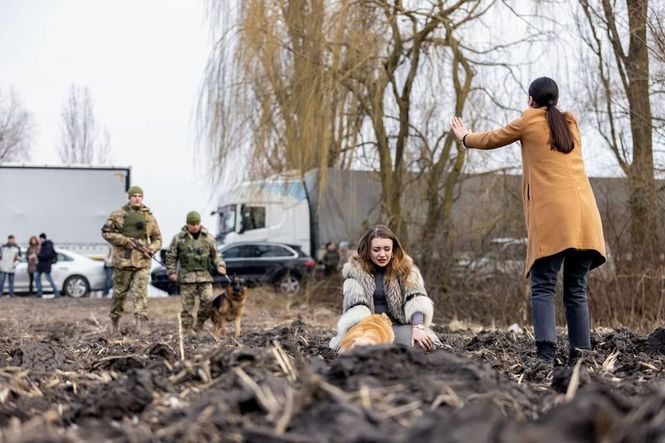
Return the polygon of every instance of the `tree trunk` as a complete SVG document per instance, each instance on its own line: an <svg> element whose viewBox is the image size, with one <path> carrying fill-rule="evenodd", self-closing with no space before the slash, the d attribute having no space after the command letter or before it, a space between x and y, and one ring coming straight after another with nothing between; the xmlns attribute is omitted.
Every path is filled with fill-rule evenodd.
<svg viewBox="0 0 665 443"><path fill-rule="evenodd" d="M652 133L653 127L649 91L649 63L647 41L647 20L648 0L627 0L630 36L628 55L626 62L626 73L629 86L627 92L631 116L630 122L633 144L633 160L629 177L630 187L631 234L633 248L633 263L651 268L651 264L655 265L656 253L655 246L659 244L656 236L656 198L654 174ZM639 256L643 260L635 260Z"/></svg>

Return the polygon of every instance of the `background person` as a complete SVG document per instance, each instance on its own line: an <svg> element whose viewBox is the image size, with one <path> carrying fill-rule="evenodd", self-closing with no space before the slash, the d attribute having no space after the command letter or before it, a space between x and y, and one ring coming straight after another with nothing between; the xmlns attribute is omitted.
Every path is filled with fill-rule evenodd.
<svg viewBox="0 0 665 443"><path fill-rule="evenodd" d="M392 319L395 342L409 346L417 345L426 350L431 350L442 344L430 327L433 315L433 302L427 295L421 274L411 258L404 252L398 239L386 225L371 226L359 241L356 253L352 255L344 266L342 273L344 279L343 288L343 313L338 322L338 334L330 341L330 347L335 350L339 349L341 339L350 328L369 315L385 313Z"/></svg>
<svg viewBox="0 0 665 443"><path fill-rule="evenodd" d="M33 284L35 280L35 273L37 270L38 256L40 248L40 243L37 236L31 236L29 240L28 246L26 251L27 265L27 271L29 278L29 295L33 295Z"/></svg>
<svg viewBox="0 0 665 443"><path fill-rule="evenodd" d="M0 296L3 295L5 279L8 283L8 297L14 297L14 285L15 269L21 255L21 249L16 244L14 235L9 235L5 244L0 247Z"/></svg>
<svg viewBox="0 0 665 443"><path fill-rule="evenodd" d="M43 298L42 284L41 280L42 274L45 275L53 290L53 297L56 298L60 296L60 293L51 275L52 266L57 260L57 255L52 241L47 239L46 233L42 233L39 235L40 247L38 255L37 253L38 262L36 268L36 277L35 281L37 290L37 296Z"/></svg>
<svg viewBox="0 0 665 443"><path fill-rule="evenodd" d="M324 273L327 278L337 272L340 262L340 254L338 248L337 243L330 241L325 246L325 251L321 261L324 267Z"/></svg>
<svg viewBox="0 0 665 443"><path fill-rule="evenodd" d="M587 272L605 262L605 245L600 215L584 166L580 133L575 117L569 113L562 113L557 109L559 93L557 84L551 78L541 77L533 81L529 87L528 107L520 117L502 128L486 132L474 133L467 130L461 120L455 116L451 121L452 130L467 148L495 149L520 140L522 161L522 195L528 240L525 275L531 279L531 302L537 352L537 356L548 364L553 365L556 348L556 326L554 298L558 272L563 266L563 298L568 328L570 360L574 361L579 353L575 349L591 349L587 289Z"/></svg>

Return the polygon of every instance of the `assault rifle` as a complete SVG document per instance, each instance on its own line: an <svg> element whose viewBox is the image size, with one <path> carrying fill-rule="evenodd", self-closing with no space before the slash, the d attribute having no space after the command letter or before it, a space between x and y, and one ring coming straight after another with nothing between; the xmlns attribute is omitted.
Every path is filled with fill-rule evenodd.
<svg viewBox="0 0 665 443"><path fill-rule="evenodd" d="M161 265L165 267L167 266L163 263L163 262L156 258L152 252L144 245L136 240L132 239L129 248L131 249L135 249L142 253L146 258L151 258Z"/></svg>

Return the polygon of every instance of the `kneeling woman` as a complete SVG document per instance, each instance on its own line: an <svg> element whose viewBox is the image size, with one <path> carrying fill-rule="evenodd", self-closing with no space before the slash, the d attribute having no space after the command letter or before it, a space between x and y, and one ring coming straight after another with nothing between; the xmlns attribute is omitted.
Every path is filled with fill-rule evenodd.
<svg viewBox="0 0 665 443"><path fill-rule="evenodd" d="M357 252L353 254L343 268L343 314L338 322L338 335L331 340L330 347L338 351L342 337L351 327L372 314L384 313L392 319L395 342L412 346L417 345L428 351L442 345L435 333L430 329L433 313L433 302L427 295L421 275L411 258L403 250L398 239L386 225L375 225L364 234L359 243Z"/></svg>

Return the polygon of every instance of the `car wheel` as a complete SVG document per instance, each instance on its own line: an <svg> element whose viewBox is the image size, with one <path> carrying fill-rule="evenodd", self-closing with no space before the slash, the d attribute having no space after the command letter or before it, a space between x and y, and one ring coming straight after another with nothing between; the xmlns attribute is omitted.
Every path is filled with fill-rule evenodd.
<svg viewBox="0 0 665 443"><path fill-rule="evenodd" d="M290 273L286 273L277 280L276 287L278 291L284 294L292 294L296 293L300 291L301 285L300 279L296 276Z"/></svg>
<svg viewBox="0 0 665 443"><path fill-rule="evenodd" d="M88 280L82 276L75 275L67 278L64 282L62 292L69 297L78 298L82 297L89 294L90 290L90 286Z"/></svg>

